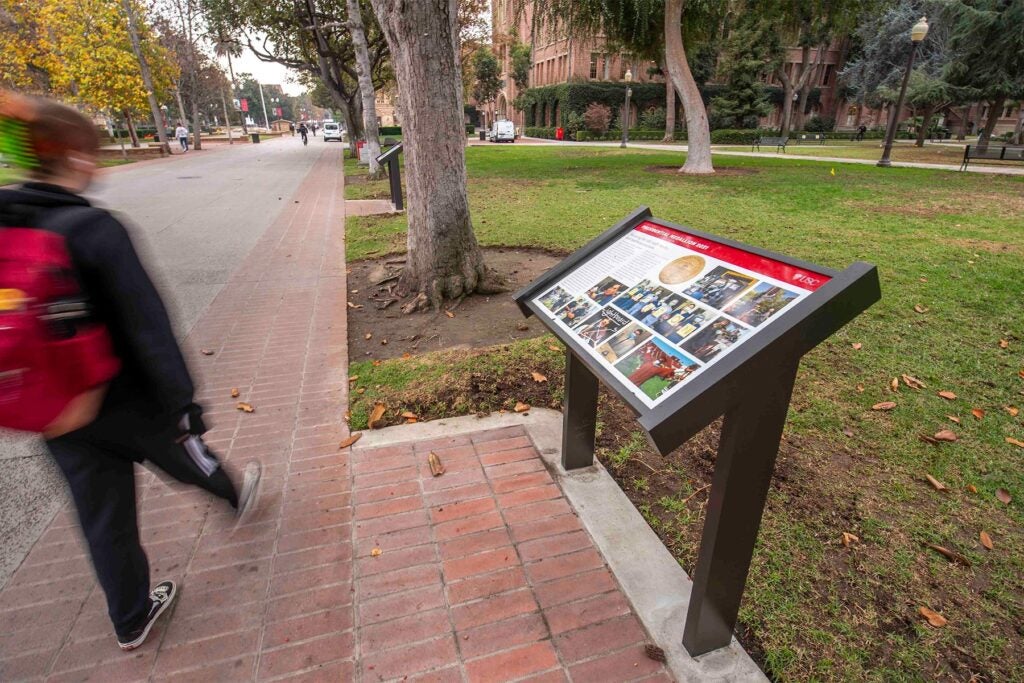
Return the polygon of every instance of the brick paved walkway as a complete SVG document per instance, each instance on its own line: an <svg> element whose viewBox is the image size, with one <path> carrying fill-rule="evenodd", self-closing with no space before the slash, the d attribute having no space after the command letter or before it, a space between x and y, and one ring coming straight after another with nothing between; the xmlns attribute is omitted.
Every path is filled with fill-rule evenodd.
<svg viewBox="0 0 1024 683"><path fill-rule="evenodd" d="M104 603L69 510L60 512L0 594L0 680L105 681L378 681L395 679L450 681L587 681L670 680L661 666L643 655L644 633L603 560L551 478L525 432L517 427L434 442L341 451L337 443L348 434L342 418L347 399L347 358L343 204L339 150L325 150L304 183L198 323L189 340L191 363L204 384L201 396L213 424L207 440L233 464L255 456L264 462L264 496L258 516L233 533L230 512L204 495L137 469L143 536L155 578L177 578L181 592L175 608L137 652L121 654L113 638ZM448 472L434 479L425 464L430 449L441 457ZM237 399L256 407L251 415L235 410Z"/></svg>

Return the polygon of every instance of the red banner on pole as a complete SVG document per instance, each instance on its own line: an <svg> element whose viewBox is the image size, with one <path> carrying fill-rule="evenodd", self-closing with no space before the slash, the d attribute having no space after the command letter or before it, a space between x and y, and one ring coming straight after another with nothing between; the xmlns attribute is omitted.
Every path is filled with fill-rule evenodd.
<svg viewBox="0 0 1024 683"><path fill-rule="evenodd" d="M241 111L246 112L250 111L249 110L248 103L247 99L243 98L240 100L241 110Z"/></svg>

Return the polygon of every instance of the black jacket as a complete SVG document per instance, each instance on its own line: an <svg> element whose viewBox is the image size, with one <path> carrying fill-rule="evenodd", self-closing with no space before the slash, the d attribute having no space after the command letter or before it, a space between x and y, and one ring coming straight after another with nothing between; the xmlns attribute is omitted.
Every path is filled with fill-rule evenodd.
<svg viewBox="0 0 1024 683"><path fill-rule="evenodd" d="M180 415L193 401L194 387L173 331L163 302L140 261L125 227L107 211L91 207L87 200L59 187L37 183L27 183L21 187L0 189L0 226L44 228L63 235L85 295L89 300L96 318L107 326L116 353L123 363L122 371L111 383L104 408L127 408L149 415ZM72 212L65 207L80 207Z"/></svg>

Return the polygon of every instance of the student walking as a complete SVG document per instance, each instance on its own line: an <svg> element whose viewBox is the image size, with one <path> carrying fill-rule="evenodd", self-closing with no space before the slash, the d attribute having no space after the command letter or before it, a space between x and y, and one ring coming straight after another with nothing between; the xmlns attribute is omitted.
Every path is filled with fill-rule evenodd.
<svg viewBox="0 0 1024 683"><path fill-rule="evenodd" d="M189 133L187 128L183 124L179 122L174 135L178 138L182 150L185 152L189 151Z"/></svg>
<svg viewBox="0 0 1024 683"><path fill-rule="evenodd" d="M48 101L0 95L0 131L17 131L13 145L22 145L31 180L16 188L0 190L0 227L0 253L14 258L0 264L0 290L17 292L17 282L30 289L20 310L15 296L0 312L0 373L16 366L38 385L41 377L52 384L36 398L68 395L68 399L42 413L42 402L25 401L31 382L0 384L0 425L42 432L48 448L67 481L120 648L127 651L142 646L155 622L175 600L176 584L167 578L151 585L148 559L140 542L136 504L135 463L150 462L179 481L202 488L233 507L240 523L252 511L257 499L261 469L256 461L247 464L241 485L203 444L202 408L195 403L193 384L161 299L137 255L127 230L110 212L94 207L80 195L90 184L96 171L97 134L91 122L73 109ZM74 348L77 378L89 367L89 381L81 381L73 393L67 391L70 379L45 364L57 364ZM59 272L34 259L46 243L67 261ZM47 284L36 292L63 291L61 301L31 294L32 277ZM14 358L11 349L36 351L25 368L25 354Z"/></svg>

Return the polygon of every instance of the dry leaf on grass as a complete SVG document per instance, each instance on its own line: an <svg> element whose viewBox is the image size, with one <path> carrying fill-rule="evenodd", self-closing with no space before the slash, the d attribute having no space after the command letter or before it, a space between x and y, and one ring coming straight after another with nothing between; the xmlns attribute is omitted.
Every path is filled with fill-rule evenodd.
<svg viewBox="0 0 1024 683"><path fill-rule="evenodd" d="M853 429L849 427L848 427L844 429L842 433L846 436L852 438L856 435Z"/></svg>
<svg viewBox="0 0 1024 683"><path fill-rule="evenodd" d="M1024 448L1024 442L1015 438L1011 437L1006 437L1005 440L1008 444L1020 447L1020 448Z"/></svg>
<svg viewBox="0 0 1024 683"><path fill-rule="evenodd" d="M532 377L535 382L540 383L547 382L548 378L544 375L535 371L532 371L531 374Z"/></svg>
<svg viewBox="0 0 1024 683"><path fill-rule="evenodd" d="M201 354L206 356L210 356L214 355L215 352L211 350L207 349L201 349L200 352Z"/></svg>
<svg viewBox="0 0 1024 683"><path fill-rule="evenodd" d="M935 489L939 491L944 491L948 489L943 483L939 481L930 474L926 474L925 476L927 480Z"/></svg>
<svg viewBox="0 0 1024 683"><path fill-rule="evenodd" d="M243 402L239 402L236 407L237 410L247 413L254 413L254 408L251 404Z"/></svg>
<svg viewBox="0 0 1024 683"><path fill-rule="evenodd" d="M990 536L986 531L982 530L979 535L979 539L981 543L986 549L990 550L994 550L994 545L992 540Z"/></svg>
<svg viewBox="0 0 1024 683"><path fill-rule="evenodd" d="M372 410L368 419L368 427L371 429L375 429L378 423L384 415L386 408L384 404L380 402L377 402Z"/></svg>
<svg viewBox="0 0 1024 683"><path fill-rule="evenodd" d="M958 417L951 415L946 415L947 418L951 421L957 424L960 424L960 420Z"/></svg>
<svg viewBox="0 0 1024 683"><path fill-rule="evenodd" d="M348 378L349 383L357 381L359 379L359 375L353 375Z"/></svg>
<svg viewBox="0 0 1024 683"><path fill-rule="evenodd" d="M1015 406L1008 405L1003 407L1006 412L1012 417L1016 417L1019 413L1019 408Z"/></svg>
<svg viewBox="0 0 1024 683"><path fill-rule="evenodd" d="M526 412L526 411L530 410L530 405L522 402L517 402L514 407L514 411L518 413Z"/></svg>
<svg viewBox="0 0 1024 683"><path fill-rule="evenodd" d="M999 347L1003 349L1007 349L1009 345L1009 341L1005 339L1000 339L999 342Z"/></svg>
<svg viewBox="0 0 1024 683"><path fill-rule="evenodd" d="M399 416L407 420L410 419L418 419L418 416L410 411L403 411Z"/></svg>
<svg viewBox="0 0 1024 683"><path fill-rule="evenodd" d="M928 387L925 383L918 379L912 376L906 374L902 374L901 376L905 384L909 387L915 389L922 389Z"/></svg>
<svg viewBox="0 0 1024 683"><path fill-rule="evenodd" d="M369 340L373 337L372 333L367 332L364 336L364 339Z"/></svg>
<svg viewBox="0 0 1024 683"><path fill-rule="evenodd" d="M1000 488L996 490L996 496L999 501L1007 505L1011 504L1012 497L1008 491L1004 489Z"/></svg>
<svg viewBox="0 0 1024 683"><path fill-rule="evenodd" d="M230 394L232 398L236 398L239 397L240 393L238 388L232 388Z"/></svg>
<svg viewBox="0 0 1024 683"><path fill-rule="evenodd" d="M449 318L453 318L456 316L455 315L452 311L448 310L445 310L445 315Z"/></svg>
<svg viewBox="0 0 1024 683"><path fill-rule="evenodd" d="M897 405L896 402L890 401L886 401L877 403L872 406L872 410L879 411L886 411L894 409Z"/></svg>
<svg viewBox="0 0 1024 683"><path fill-rule="evenodd" d="M553 345L548 345L548 349L555 352L561 351L561 348L557 346Z"/></svg>
<svg viewBox="0 0 1024 683"><path fill-rule="evenodd" d="M437 477L445 473L445 469L442 464L439 457L434 452L430 452L428 456L428 463L432 476Z"/></svg>
<svg viewBox="0 0 1024 683"><path fill-rule="evenodd" d="M926 607L922 606L919 609L920 615L925 618L930 625L936 628L940 628L944 626L948 623L947 619L940 614Z"/></svg>
<svg viewBox="0 0 1024 683"><path fill-rule="evenodd" d="M339 449L343 449L347 448L351 446L355 443L361 438L362 434L361 432L357 432L352 434L347 438L341 441L339 445Z"/></svg>
<svg viewBox="0 0 1024 683"><path fill-rule="evenodd" d="M858 393L862 393L866 390L863 384L860 384L856 385L856 390Z"/></svg>
<svg viewBox="0 0 1024 683"><path fill-rule="evenodd" d="M946 390L937 393L937 395L945 399L950 400L955 400L957 396L954 392Z"/></svg>
<svg viewBox="0 0 1024 683"><path fill-rule="evenodd" d="M378 557L382 555L382 550L378 547L376 547L371 550L370 556L371 554L371 557Z"/></svg>
<svg viewBox="0 0 1024 683"><path fill-rule="evenodd" d="M952 431L947 429L943 429L935 433L933 436L937 441L950 442L954 442L958 440L957 435Z"/></svg>
<svg viewBox="0 0 1024 683"><path fill-rule="evenodd" d="M952 562L955 562L967 567L971 567L971 562L964 555L939 545L933 544L929 544L928 547L942 555Z"/></svg>
<svg viewBox="0 0 1024 683"><path fill-rule="evenodd" d="M968 484L965 488L970 493L975 494L979 491L978 490L976 486L972 484Z"/></svg>
<svg viewBox="0 0 1024 683"><path fill-rule="evenodd" d="M860 350L862 347L862 343L856 342L858 343L852 343L851 345L854 350Z"/></svg>
<svg viewBox="0 0 1024 683"><path fill-rule="evenodd" d="M985 410L978 408L972 408L971 413L976 419L981 420L985 415Z"/></svg>
<svg viewBox="0 0 1024 683"><path fill-rule="evenodd" d="M383 361L379 360L373 360L372 362L372 366L375 367L377 367L381 365Z"/></svg>
<svg viewBox="0 0 1024 683"><path fill-rule="evenodd" d="M842 543L844 547L848 547L852 544L860 541L859 537L854 534L843 531L842 534Z"/></svg>
<svg viewBox="0 0 1024 683"><path fill-rule="evenodd" d="M890 381L889 387L892 392L898 392L899 388L899 379L895 377Z"/></svg>
<svg viewBox="0 0 1024 683"><path fill-rule="evenodd" d="M920 304L914 304L914 311L920 314L928 313L929 308L924 306Z"/></svg>

